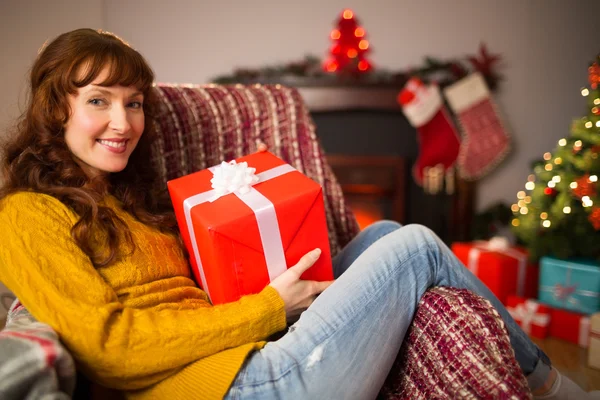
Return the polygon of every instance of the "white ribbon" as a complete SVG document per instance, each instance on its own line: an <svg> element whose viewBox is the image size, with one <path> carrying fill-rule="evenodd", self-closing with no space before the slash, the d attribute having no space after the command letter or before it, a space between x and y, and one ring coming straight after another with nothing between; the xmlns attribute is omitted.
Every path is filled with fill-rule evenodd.
<svg viewBox="0 0 600 400"><path fill-rule="evenodd" d="M578 344L586 349L589 345L590 321L590 317L581 317L580 322L578 340Z"/></svg>
<svg viewBox="0 0 600 400"><path fill-rule="evenodd" d="M192 208L205 202L214 201L222 196L233 193L253 210L257 221L270 281L283 273L287 268L279 227L273 203L249 184L243 182L248 189L245 193L241 192L240 188L232 184L228 187L236 189L221 194L222 181L217 180L217 188L190 197L184 200L184 213L194 255L201 279L203 288L210 298L210 294L197 244L191 216ZM296 170L290 164L285 164L254 175L257 179L251 179L252 184L263 182ZM223 164L208 168L213 174L213 180L217 173L218 168L223 166ZM235 171L233 175L237 174L245 177L249 175L245 169L242 174L240 171ZM241 167L253 170L246 165ZM230 163L223 163L228 165L236 165ZM224 181L226 186L228 181Z"/></svg>
<svg viewBox="0 0 600 400"><path fill-rule="evenodd" d="M515 307L507 307L508 311L515 321L520 322L521 327L525 333L530 334L532 324L543 327L548 325L550 321L550 315L546 314L536 313L539 307L538 303L532 300L527 300L523 303L519 304Z"/></svg>
<svg viewBox="0 0 600 400"><path fill-rule="evenodd" d="M480 255L482 251L493 252L497 252L508 256L518 260L517 287L517 294L522 297L524 296L527 264L527 255L524 254L510 247L509 241L503 237L495 237L487 241L476 241L468 254L468 268L473 274L477 276Z"/></svg>
<svg viewBox="0 0 600 400"><path fill-rule="evenodd" d="M248 166L247 162L243 162L238 164L233 160L228 163L224 161L218 166L212 168L213 176L211 180L212 187L215 191L215 196L208 201L212 202L225 195L232 193L246 194L251 191L251 186L258 182L259 179L255 173L256 169Z"/></svg>

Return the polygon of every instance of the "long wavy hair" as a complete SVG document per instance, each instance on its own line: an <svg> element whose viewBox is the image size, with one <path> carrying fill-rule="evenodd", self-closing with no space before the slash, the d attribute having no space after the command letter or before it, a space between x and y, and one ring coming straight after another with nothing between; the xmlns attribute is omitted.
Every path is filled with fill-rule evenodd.
<svg viewBox="0 0 600 400"><path fill-rule="evenodd" d="M118 250L122 240L128 241L131 251L136 250L127 224L110 208L100 204L109 192L122 203L122 207L141 222L165 232L177 234L176 223L163 182L156 182L158 176L148 162L154 134L152 120L154 74L143 57L125 42L111 33L89 29L78 29L59 36L41 50L32 68L30 76L30 91L27 108L16 125L16 133L4 146L3 162L4 184L0 191L0 199L14 192L27 191L42 193L52 196L71 208L80 218L71 230L71 235L81 250L87 254L97 268L108 265L118 257ZM102 179L88 177L75 160L64 139L64 127L71 114L67 96L76 93L77 89L92 83L104 68L109 68L109 74L101 86L133 86L144 94L145 129L124 170Z"/></svg>

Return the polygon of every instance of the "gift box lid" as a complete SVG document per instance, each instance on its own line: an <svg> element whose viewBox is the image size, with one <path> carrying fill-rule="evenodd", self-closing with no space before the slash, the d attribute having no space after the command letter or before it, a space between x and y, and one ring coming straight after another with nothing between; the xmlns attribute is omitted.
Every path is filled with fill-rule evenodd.
<svg viewBox="0 0 600 400"><path fill-rule="evenodd" d="M577 258L569 259L565 260L550 256L543 256L540 262L542 266L558 266L564 268L589 272L600 275L600 263L594 260L590 259Z"/></svg>

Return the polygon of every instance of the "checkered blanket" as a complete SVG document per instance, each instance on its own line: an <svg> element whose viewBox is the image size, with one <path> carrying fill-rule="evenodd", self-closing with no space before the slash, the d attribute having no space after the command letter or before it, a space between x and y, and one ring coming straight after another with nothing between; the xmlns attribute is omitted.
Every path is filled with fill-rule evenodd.
<svg viewBox="0 0 600 400"><path fill-rule="evenodd" d="M74 390L76 376L74 360L61 344L56 333L46 324L36 321L22 305L16 300L10 307L6 326L0 333L0 399L33 399L56 400L70 399Z"/></svg>

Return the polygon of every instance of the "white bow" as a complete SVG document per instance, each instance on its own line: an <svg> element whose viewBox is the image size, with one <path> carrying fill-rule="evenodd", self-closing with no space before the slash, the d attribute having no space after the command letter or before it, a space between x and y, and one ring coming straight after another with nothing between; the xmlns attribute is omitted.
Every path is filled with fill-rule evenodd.
<svg viewBox="0 0 600 400"><path fill-rule="evenodd" d="M258 177L255 173L256 169L248 166L247 162L238 163L234 160L228 163L224 161L213 170L213 177L211 180L212 187L215 191L215 195L208 201L212 202L223 196L231 193L244 194L248 193L253 185L259 181Z"/></svg>

